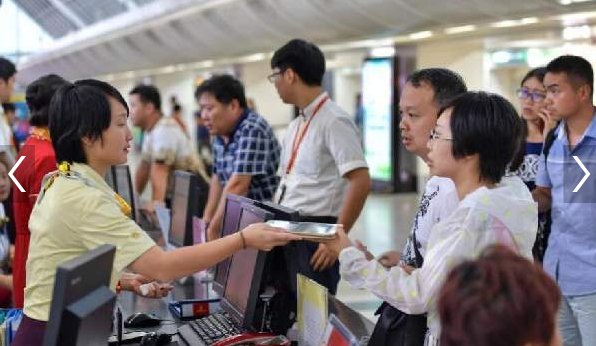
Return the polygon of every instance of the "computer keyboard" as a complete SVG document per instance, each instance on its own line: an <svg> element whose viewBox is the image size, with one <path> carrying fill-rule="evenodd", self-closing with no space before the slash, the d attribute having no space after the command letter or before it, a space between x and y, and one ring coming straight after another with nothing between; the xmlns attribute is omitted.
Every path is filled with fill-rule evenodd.
<svg viewBox="0 0 596 346"><path fill-rule="evenodd" d="M241 331L225 313L215 313L206 317L188 322L186 325L182 326L178 329L178 333L187 344L192 345L210 345L222 339L242 333Z"/></svg>

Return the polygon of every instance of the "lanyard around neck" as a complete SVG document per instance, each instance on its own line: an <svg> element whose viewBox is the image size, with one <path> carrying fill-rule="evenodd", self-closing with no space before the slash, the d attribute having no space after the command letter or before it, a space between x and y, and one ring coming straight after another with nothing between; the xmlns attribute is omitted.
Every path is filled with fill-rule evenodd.
<svg viewBox="0 0 596 346"><path fill-rule="evenodd" d="M318 103L309 119L306 124L302 132L300 134L300 125L297 129L294 137L290 159L286 169L286 175L290 174L295 162L299 148L312 121L322 107L329 98L328 94Z"/></svg>

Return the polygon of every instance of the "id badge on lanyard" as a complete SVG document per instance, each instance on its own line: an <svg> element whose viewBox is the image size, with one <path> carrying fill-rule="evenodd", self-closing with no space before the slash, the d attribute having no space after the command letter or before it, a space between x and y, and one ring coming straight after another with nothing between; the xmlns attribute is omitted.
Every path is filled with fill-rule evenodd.
<svg viewBox="0 0 596 346"><path fill-rule="evenodd" d="M281 181L280 186L277 190L277 192L274 200L277 204L281 204L285 196L288 185L292 187L296 185L297 184L294 184L295 179L297 179L296 175L289 173L291 174L284 174L282 177Z"/></svg>

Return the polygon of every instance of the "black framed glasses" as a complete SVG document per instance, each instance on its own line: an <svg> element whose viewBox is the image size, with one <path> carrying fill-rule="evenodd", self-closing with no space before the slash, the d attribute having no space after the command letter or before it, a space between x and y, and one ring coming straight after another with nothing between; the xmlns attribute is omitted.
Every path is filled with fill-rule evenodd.
<svg viewBox="0 0 596 346"><path fill-rule="evenodd" d="M519 98L524 100L529 98L534 102L542 102L546 98L546 94L545 93L537 92L531 92L530 90L522 88L517 90L516 93Z"/></svg>
<svg viewBox="0 0 596 346"><path fill-rule="evenodd" d="M274 72L268 76L267 77L270 83L274 83L277 76L283 73L283 71L277 71L275 72Z"/></svg>

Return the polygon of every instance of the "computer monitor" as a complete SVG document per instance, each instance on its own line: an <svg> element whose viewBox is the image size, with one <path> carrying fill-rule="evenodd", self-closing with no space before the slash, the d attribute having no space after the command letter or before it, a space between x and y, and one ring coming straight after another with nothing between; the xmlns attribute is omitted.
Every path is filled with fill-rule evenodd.
<svg viewBox="0 0 596 346"><path fill-rule="evenodd" d="M175 171L174 184L174 189L172 199L172 206L169 239L170 244L178 247L192 245L192 207L188 204L192 204L191 191L195 190L197 177L188 172Z"/></svg>
<svg viewBox="0 0 596 346"><path fill-rule="evenodd" d="M291 242L285 246L272 249L268 254L265 269L266 276L265 280L266 284L273 286L278 290L296 292L296 275L299 271L297 257L298 259L298 247L303 246L295 242ZM299 212L295 210L269 201L263 202L255 202L255 205L273 214L275 220L294 221L299 221L300 217Z"/></svg>
<svg viewBox="0 0 596 346"><path fill-rule="evenodd" d="M131 176L130 169L128 165L118 165L112 167L114 179L113 178L114 187L114 191L120 195L128 204L131 208L131 218L136 221L136 214L134 196L134 191Z"/></svg>
<svg viewBox="0 0 596 346"><path fill-rule="evenodd" d="M238 324L243 326L246 330L254 330L255 313L257 306L257 301L263 275L266 253L253 249L245 249L235 253L232 257L228 272L228 278L225 287L224 299L222 301L222 307ZM265 210L251 205L243 204L239 225L239 231L245 228L250 224L262 222L269 220L273 215Z"/></svg>
<svg viewBox="0 0 596 346"><path fill-rule="evenodd" d="M202 217L203 210L200 206L204 204L205 189L199 185L199 177L192 173L178 170L174 172L174 191L172 199L171 221L169 235L169 244L178 247L193 245L193 227L192 216ZM199 190L204 191L199 194Z"/></svg>
<svg viewBox="0 0 596 346"><path fill-rule="evenodd" d="M253 200L233 194L227 194L224 209L224 217L220 234L220 237L224 237L229 235L238 231L238 228L243 204L249 205L255 202ZM213 289L220 297L224 294L224 290L228 274L228 270L231 258L227 258L216 265L214 280L213 285Z"/></svg>
<svg viewBox="0 0 596 346"><path fill-rule="evenodd" d="M295 210L275 203L270 201L255 201L254 204L259 207L273 214L273 218L276 220L293 221L299 221L299 212Z"/></svg>
<svg viewBox="0 0 596 346"><path fill-rule="evenodd" d="M111 190L115 190L115 185L116 187L115 181L114 166L111 166L104 178L104 179L108 185L113 189Z"/></svg>
<svg viewBox="0 0 596 346"><path fill-rule="evenodd" d="M43 346L59 346L105 345L111 332L111 322L116 296L108 287L110 283L115 252L115 246L106 244L58 266L56 274L49 319L44 337Z"/></svg>
<svg viewBox="0 0 596 346"><path fill-rule="evenodd" d="M225 203L224 208L224 217L221 228L220 233L220 237L224 237L233 233L237 231L242 207L242 204L250 205L256 203L256 202L246 197L241 196L233 194L227 194Z"/></svg>

